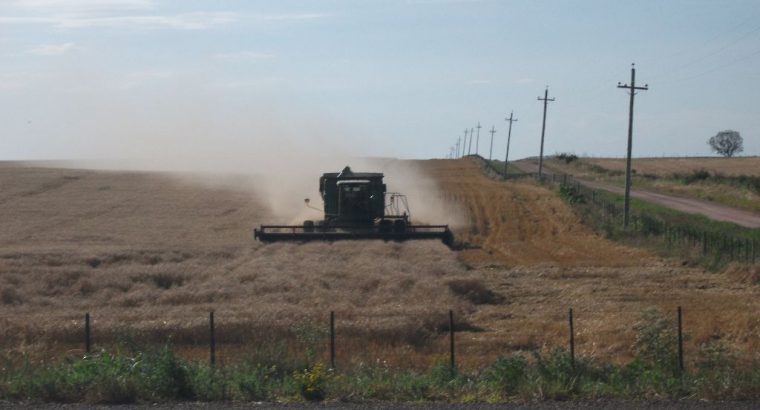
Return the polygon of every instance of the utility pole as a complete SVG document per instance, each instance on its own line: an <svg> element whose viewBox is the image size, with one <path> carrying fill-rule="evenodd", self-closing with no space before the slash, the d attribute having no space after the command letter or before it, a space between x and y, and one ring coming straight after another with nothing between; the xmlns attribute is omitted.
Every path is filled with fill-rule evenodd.
<svg viewBox="0 0 760 410"><path fill-rule="evenodd" d="M490 162L492 158L493 142L494 133L496 132L495 127L495 125L493 125L491 130L489 131L491 134L490 146L489 153L489 162Z"/></svg>
<svg viewBox="0 0 760 410"><path fill-rule="evenodd" d="M470 131L470 138L468 146L468 150L467 151L469 156L471 153L471 149L472 141L474 133L474 128L471 128Z"/></svg>
<svg viewBox="0 0 760 410"><path fill-rule="evenodd" d="M461 156L464 157L467 145L467 143L468 129L465 129L464 142L462 148Z"/></svg>
<svg viewBox="0 0 760 410"><path fill-rule="evenodd" d="M504 173L505 179L507 175L507 171L508 157L510 144L511 136L512 123L518 121L517 119L513 117L513 112L511 112L509 118L505 118L506 121L509 121L509 125L508 138L506 152L504 167Z"/></svg>
<svg viewBox="0 0 760 410"><path fill-rule="evenodd" d="M632 146L632 133L633 125L634 103L634 97L636 93L636 90L648 90L648 84L642 87L636 87L635 82L635 64L632 64L631 71L631 81L630 85L618 82L617 87L629 90L630 98L629 115L627 151L626 170L625 188L624 211L624 229L627 229L629 224L629 208L631 180L631 168Z"/></svg>
<svg viewBox="0 0 760 410"><path fill-rule="evenodd" d="M545 90L545 94L543 100L540 96L537 99L544 102L543 117L542 129L541 138L540 155L539 162L539 180L542 176L543 158L544 145L545 129L546 122L547 104L551 101L555 101L554 97L550 99L548 97L548 85Z"/></svg>
<svg viewBox="0 0 760 410"><path fill-rule="evenodd" d="M458 137L456 144L456 154L455 158L459 158L459 150L461 142L461 137Z"/></svg>
<svg viewBox="0 0 760 410"><path fill-rule="evenodd" d="M476 145L476 155L479 155L479 132L481 128L481 126L479 122L478 123L477 127Z"/></svg>

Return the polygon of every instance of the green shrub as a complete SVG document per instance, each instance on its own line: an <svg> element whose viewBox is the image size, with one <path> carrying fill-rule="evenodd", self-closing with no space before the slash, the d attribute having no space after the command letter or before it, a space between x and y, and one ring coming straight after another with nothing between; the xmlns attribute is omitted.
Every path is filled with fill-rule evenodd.
<svg viewBox="0 0 760 410"><path fill-rule="evenodd" d="M558 349L548 352L533 351L531 357L518 353L501 356L481 372L452 371L447 360L439 361L427 371L419 372L391 367L378 361L376 366L360 365L337 374L319 364L294 371L279 367L248 362L228 367L181 360L166 348L130 356L102 352L80 358L70 358L54 364L32 366L27 362L15 369L8 364L0 374L0 401L79 402L105 404L171 402L192 400L213 401L229 400L262 401L294 400L320 401L329 396L337 400L436 401L454 402L520 400L558 400L612 398L637 399L654 397L668 399L754 399L760 394L760 366L743 366L735 352L718 338L702 345L694 367L688 372L677 372L673 326L658 309L644 310L636 327L635 360L623 366L600 363L582 355L573 361L566 350Z"/></svg>
<svg viewBox="0 0 760 410"><path fill-rule="evenodd" d="M722 397L729 396L733 396L732 390L736 389L737 385L741 383L739 372L737 370L737 362L735 353L724 342L719 339L712 339L702 345L700 351L697 363L697 380L698 388L706 398L716 399Z"/></svg>
<svg viewBox="0 0 760 410"><path fill-rule="evenodd" d="M494 384L499 389L503 391L508 395L513 395L517 393L519 387L527 382L528 372L528 362L525 357L519 354L514 354L507 356L499 356L496 361L489 366L485 373L486 380Z"/></svg>
<svg viewBox="0 0 760 410"><path fill-rule="evenodd" d="M643 311L641 317L634 326L636 333L636 337L633 347L637 357L643 365L651 369L662 370L671 372L675 372L678 366L678 362L675 326L671 320L667 319L659 309L655 308L648 308Z"/></svg>
<svg viewBox="0 0 760 410"><path fill-rule="evenodd" d="M571 204L582 204L586 202L585 197L577 190L575 186L568 184L561 184L559 190L560 196L564 199Z"/></svg>
<svg viewBox="0 0 760 410"><path fill-rule="evenodd" d="M156 352L152 352L138 356L139 369L142 383L147 396L153 399L175 400L188 399L194 399L195 395L192 386L188 364L179 358L167 346Z"/></svg>
<svg viewBox="0 0 760 410"><path fill-rule="evenodd" d="M576 154L568 153L560 153L556 155L557 158L563 161L568 164L578 159L578 157Z"/></svg>
<svg viewBox="0 0 760 410"><path fill-rule="evenodd" d="M573 368L570 356L564 349L555 349L546 356L543 356L537 352L534 352L536 378L533 384L539 391L542 398L548 398L558 400L565 400L577 395L579 392L579 373Z"/></svg>
<svg viewBox="0 0 760 410"><path fill-rule="evenodd" d="M313 367L294 372L293 378L299 386L300 392L303 398L308 401L321 401L325 399L326 393L326 385L328 380L331 375L329 371L325 369L321 363L317 363Z"/></svg>
<svg viewBox="0 0 760 410"><path fill-rule="evenodd" d="M226 367L216 367L198 363L188 363L187 368L190 386L191 396L193 399L201 401L209 401L230 400L230 391L229 380L232 378L228 375L229 371ZM186 399L190 397L184 397L181 399Z"/></svg>
<svg viewBox="0 0 760 410"><path fill-rule="evenodd" d="M703 169L693 171L693 172L682 177L685 184L692 184L692 183L704 181L710 178L710 173ZM679 179L678 176L675 178Z"/></svg>
<svg viewBox="0 0 760 410"><path fill-rule="evenodd" d="M45 402L82 402L116 404L136 402L139 390L137 373L134 366L134 362L122 356L103 353L85 356L81 359L70 359L57 366L46 365L35 369L25 366L4 388L3 395L10 399L28 399Z"/></svg>
<svg viewBox="0 0 760 410"><path fill-rule="evenodd" d="M275 366L269 367L261 366L257 365L247 369L234 373L232 377L232 384L237 389L244 400L251 401L269 401L274 399L274 395L277 385L281 383L282 375Z"/></svg>

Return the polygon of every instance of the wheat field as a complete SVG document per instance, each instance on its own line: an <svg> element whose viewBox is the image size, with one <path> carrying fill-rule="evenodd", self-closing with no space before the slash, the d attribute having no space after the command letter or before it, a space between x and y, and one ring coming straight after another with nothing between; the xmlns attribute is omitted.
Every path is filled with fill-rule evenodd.
<svg viewBox="0 0 760 410"><path fill-rule="evenodd" d="M673 158L633 158L633 166L639 174L647 174L668 177L674 174L689 174L696 171L703 170L727 176L737 176L741 175L760 176L760 157L749 156L728 158L722 157L695 157ZM583 158L584 162L602 167L610 170L625 171L625 158Z"/></svg>
<svg viewBox="0 0 760 410"><path fill-rule="evenodd" d="M346 362L382 361L401 366L426 366L446 355L447 310L454 310L460 364L476 367L505 352L561 347L567 343L567 308L575 308L577 352L622 361L630 357L632 327L642 309L653 305L673 313L677 305L684 305L689 354L710 338L722 337L746 352L758 351L759 341L757 273L737 266L730 272L712 273L611 242L588 229L553 191L528 181L506 183L488 178L474 160L405 161L394 178L403 178L406 169L410 180L424 180L425 190L419 190L415 206L426 223L451 223L463 249L453 250L436 241L393 242L359 241L263 244L252 240L252 227L281 218L256 188L259 177L225 175L208 178L183 174L47 168L26 164L5 163L0 168L0 322L3 353L9 357L54 357L82 352L83 313L91 312L96 348L135 339L143 343L171 343L186 354L202 357L208 335L207 312L215 311L220 356L227 361L283 344L295 354L311 342L324 356L328 313L335 311L339 358Z"/></svg>

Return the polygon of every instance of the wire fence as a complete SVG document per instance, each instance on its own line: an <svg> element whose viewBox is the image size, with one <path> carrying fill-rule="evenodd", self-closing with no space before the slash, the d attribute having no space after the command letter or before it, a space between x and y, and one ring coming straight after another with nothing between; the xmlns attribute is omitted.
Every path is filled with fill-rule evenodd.
<svg viewBox="0 0 760 410"><path fill-rule="evenodd" d="M632 208L627 234L637 233L644 236L663 239L669 248L683 250L719 262L736 262L757 265L760 246L755 238L733 234L724 231L693 226L687 222L672 222L644 210ZM485 161L486 166L505 180L528 179L537 179L544 183L558 184L564 196L574 203L586 204L597 217L605 228L617 230L623 229L624 207L616 199L615 195L607 191L590 187L568 174L545 173L541 175L530 172L504 175L503 171L495 167L489 162Z"/></svg>
<svg viewBox="0 0 760 410"><path fill-rule="evenodd" d="M674 222L668 221L659 216L644 210L632 208L630 215L630 223L627 230L628 234L637 233L644 236L661 238L671 249L681 249L698 256L707 257L717 261L756 264L757 260L758 244L756 239L727 232L721 230L695 226L688 222ZM624 207L609 192L589 187L567 175L558 176L553 174L543 179L559 183L564 194L572 201L588 205L595 214L602 219L603 224L609 226L622 227L624 216Z"/></svg>
<svg viewBox="0 0 760 410"><path fill-rule="evenodd" d="M350 329L343 329L337 325L335 311L330 311L324 323L312 323L317 327L321 327L320 336L312 341L321 352L314 352L314 356L326 360L331 369L348 368L351 361L349 355L355 354L355 347L350 340L354 335ZM559 348L567 352L570 362L574 366L576 360L578 339L583 343L597 345L596 341L590 340L577 325L577 319L584 320L584 310L580 310L580 316L571 307L563 317L552 318L552 331L556 335L548 335L544 333L543 337L547 340L551 338L560 340L553 348ZM440 350L432 354L439 359L438 363L445 362L452 370L456 370L463 355L481 355L480 349L459 349L458 333L473 331L462 326L453 310L449 310L446 315L447 322L440 331L440 337L445 337L445 343L435 343L435 348ZM209 311L205 329L195 329L199 334L196 339L199 345L205 344L207 351L207 363L212 367L219 364L219 346L231 346L220 337L219 327L225 325L213 311ZM78 327L83 352L88 356L98 349L113 344L108 340L96 340L97 330L93 316L88 311ZM678 358L679 369L684 370L684 332L683 309L678 305L672 317L667 321L672 328L667 332L674 340L668 344L674 346L674 357ZM544 341L540 347L537 346L526 350L552 349ZM691 313L700 314L698 309Z"/></svg>

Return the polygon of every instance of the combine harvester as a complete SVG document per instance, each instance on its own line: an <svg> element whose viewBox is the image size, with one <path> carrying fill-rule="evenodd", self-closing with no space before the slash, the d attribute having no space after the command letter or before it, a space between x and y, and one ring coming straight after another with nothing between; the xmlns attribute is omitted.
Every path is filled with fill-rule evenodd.
<svg viewBox="0 0 760 410"><path fill-rule="evenodd" d="M326 173L321 176L319 190L324 203L324 219L319 221L306 220L302 225L263 225L254 230L254 238L263 242L290 241L376 239L400 241L412 239L439 239L449 246L453 244L453 236L447 225L415 225L410 222L410 215L406 196L398 193L387 192L382 173L355 173L347 166L339 173ZM321 209L310 207L308 198L304 200L308 207L321 211Z"/></svg>

